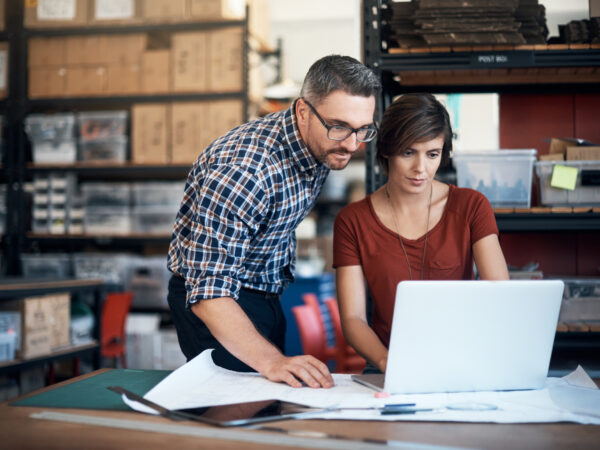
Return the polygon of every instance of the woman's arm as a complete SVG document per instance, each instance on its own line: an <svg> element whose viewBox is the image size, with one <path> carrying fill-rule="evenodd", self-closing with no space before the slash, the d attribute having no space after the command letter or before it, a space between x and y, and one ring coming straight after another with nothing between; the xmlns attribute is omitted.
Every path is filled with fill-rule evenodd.
<svg viewBox="0 0 600 450"><path fill-rule="evenodd" d="M383 372L386 368L388 351L367 322L366 313L366 292L363 272L361 266L343 266L337 268L336 273L337 294L343 333L349 344L361 355Z"/></svg>
<svg viewBox="0 0 600 450"><path fill-rule="evenodd" d="M508 280L509 276L506 262L502 252L497 234L491 234L473 243L473 253L476 266L479 274L479 278L483 280Z"/></svg>

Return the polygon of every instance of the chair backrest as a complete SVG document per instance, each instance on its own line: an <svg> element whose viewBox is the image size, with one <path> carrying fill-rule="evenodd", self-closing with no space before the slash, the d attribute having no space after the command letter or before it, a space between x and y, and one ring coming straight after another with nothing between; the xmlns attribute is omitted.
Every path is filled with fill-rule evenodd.
<svg viewBox="0 0 600 450"><path fill-rule="evenodd" d="M324 300L328 310L335 333L336 343L336 370L340 372L360 372L365 367L366 362L347 342L343 333L338 303L335 298L329 298Z"/></svg>
<svg viewBox="0 0 600 450"><path fill-rule="evenodd" d="M119 342L124 344L125 340L125 329L126 319L129 312L133 298L133 292L116 292L107 294L102 308L101 321L101 338L102 348L114 343Z"/></svg>
<svg viewBox="0 0 600 450"><path fill-rule="evenodd" d="M300 305L292 307L292 309L297 325L304 354L309 354L326 363L328 357L325 352L326 344L326 338L320 317L318 317L313 308L307 305Z"/></svg>

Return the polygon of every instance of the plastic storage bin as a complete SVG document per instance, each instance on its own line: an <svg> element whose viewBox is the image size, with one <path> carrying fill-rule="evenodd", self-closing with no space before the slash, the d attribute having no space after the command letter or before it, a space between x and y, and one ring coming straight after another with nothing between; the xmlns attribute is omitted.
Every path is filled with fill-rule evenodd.
<svg viewBox="0 0 600 450"><path fill-rule="evenodd" d="M73 163L76 161L77 151L76 141L74 139L56 140L42 140L36 139L32 141L32 158L34 163Z"/></svg>
<svg viewBox="0 0 600 450"><path fill-rule="evenodd" d="M122 136L126 134L127 111L96 111L92 112L82 112L77 115L77 119L80 139L84 141L112 138Z"/></svg>
<svg viewBox="0 0 600 450"><path fill-rule="evenodd" d="M144 233L166 235L170 235L173 231L173 225L174 225L177 212L177 207L172 207L168 208L164 207L134 207L132 210L132 226L131 231L135 233Z"/></svg>
<svg viewBox="0 0 600 450"><path fill-rule="evenodd" d="M72 139L74 135L75 116L71 113L53 114L33 114L26 117L25 122L25 130L28 136L31 141L50 140L59 141Z"/></svg>
<svg viewBox="0 0 600 450"><path fill-rule="evenodd" d="M600 161L538 161L535 165L536 173L540 181L540 201L543 205L554 206L584 205L595 206L600 205L600 185L582 185L582 178L590 171L600 171ZM555 165L562 165L579 169L575 190L569 190L551 187L550 184Z"/></svg>
<svg viewBox="0 0 600 450"><path fill-rule="evenodd" d="M71 258L69 254L56 253L36 254L25 254L21 254L21 259L24 276L30 278L42 278L63 279L71 277Z"/></svg>
<svg viewBox="0 0 600 450"><path fill-rule="evenodd" d="M131 219L130 208L127 206L103 207L92 207L86 206L83 223L84 233L89 234L98 234L125 235L131 233Z"/></svg>
<svg viewBox="0 0 600 450"><path fill-rule="evenodd" d="M124 254L94 253L78 253L73 255L74 273L76 278L81 279L101 279L106 283L118 285L124 289L131 275L130 262L131 256Z"/></svg>
<svg viewBox="0 0 600 450"><path fill-rule="evenodd" d="M128 141L126 137L119 136L107 139L85 140L81 139L79 147L79 159L83 161L122 162L127 160L126 152Z"/></svg>
<svg viewBox="0 0 600 450"><path fill-rule="evenodd" d="M600 278L582 278L580 279L564 279L565 287L561 309L559 318L559 322L596 321L600 320Z"/></svg>
<svg viewBox="0 0 600 450"><path fill-rule="evenodd" d="M522 150L501 150L461 153L454 153L452 158L457 171L457 185L461 187L476 189L487 197L493 207L515 207L526 208L530 207L533 167L537 151L533 149L524 149Z"/></svg>
<svg viewBox="0 0 600 450"><path fill-rule="evenodd" d="M103 207L128 207L130 204L131 194L130 183L83 183L81 186L81 190L83 197L83 201L86 208Z"/></svg>
<svg viewBox="0 0 600 450"><path fill-rule="evenodd" d="M183 196L185 182L145 182L132 184L133 205L139 207L161 207L161 206L178 208Z"/></svg>

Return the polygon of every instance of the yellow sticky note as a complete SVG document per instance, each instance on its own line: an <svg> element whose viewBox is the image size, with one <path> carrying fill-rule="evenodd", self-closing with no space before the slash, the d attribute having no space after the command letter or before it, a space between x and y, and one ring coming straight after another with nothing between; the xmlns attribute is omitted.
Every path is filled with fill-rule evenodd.
<svg viewBox="0 0 600 450"><path fill-rule="evenodd" d="M551 187L570 190L575 190L576 185L577 181L578 172L578 168L561 165L554 165L551 181L550 183Z"/></svg>

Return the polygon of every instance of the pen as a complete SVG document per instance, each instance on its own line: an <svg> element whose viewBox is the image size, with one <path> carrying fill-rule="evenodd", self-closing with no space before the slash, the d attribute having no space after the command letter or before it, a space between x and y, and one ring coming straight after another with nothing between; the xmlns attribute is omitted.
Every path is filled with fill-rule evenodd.
<svg viewBox="0 0 600 450"><path fill-rule="evenodd" d="M410 406L408 407L386 408L382 409L380 412L381 415L386 415L407 414L413 414L417 412L433 411L433 408L418 408Z"/></svg>
<svg viewBox="0 0 600 450"><path fill-rule="evenodd" d="M397 408L412 407L416 406L416 403L399 403L395 404L386 404L385 403L384 408Z"/></svg>

